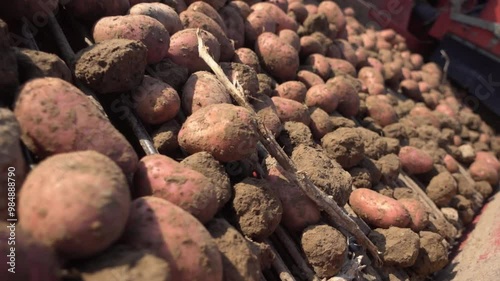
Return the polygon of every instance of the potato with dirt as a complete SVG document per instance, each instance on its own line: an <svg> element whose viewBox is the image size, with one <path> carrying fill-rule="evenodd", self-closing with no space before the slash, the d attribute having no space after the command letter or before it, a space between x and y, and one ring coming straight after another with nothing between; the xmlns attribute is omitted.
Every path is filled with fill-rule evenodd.
<svg viewBox="0 0 500 281"><path fill-rule="evenodd" d="M393 106L389 103L378 97L380 96L368 96L365 101L368 113L368 115L374 119L376 123L382 127L395 123L399 120Z"/></svg>
<svg viewBox="0 0 500 281"><path fill-rule="evenodd" d="M233 85L237 85L244 95L249 98L255 97L259 90L259 82L257 74L252 67L243 64L231 62L232 63L222 62L220 65L226 76Z"/></svg>
<svg viewBox="0 0 500 281"><path fill-rule="evenodd" d="M233 186L234 190L234 195L230 208L231 218L244 235L258 241L262 241L271 235L278 226L281 220L283 212L283 206L278 196L273 190L269 181L263 179L247 178Z"/></svg>
<svg viewBox="0 0 500 281"><path fill-rule="evenodd" d="M426 228L429 223L429 213L426 208L426 207L422 202L417 199L411 198L402 198L397 201L402 204L407 211L411 218L409 226L413 231L417 232L422 230Z"/></svg>
<svg viewBox="0 0 500 281"><path fill-rule="evenodd" d="M72 82L72 75L70 70L63 60L53 54L22 48L15 48L20 82L25 82L31 79L46 77L53 77L60 78L69 82Z"/></svg>
<svg viewBox="0 0 500 281"><path fill-rule="evenodd" d="M160 154L168 155L174 152L179 148L178 138L177 137L180 130L181 125L175 120L170 120L159 127L151 133L151 137L153 141L154 146Z"/></svg>
<svg viewBox="0 0 500 281"><path fill-rule="evenodd" d="M282 10L276 5L272 3L266 2L259 2L252 5L251 8L254 11L266 11L269 13L269 17L276 21L276 31L279 32L282 30L288 29L296 32L298 28L298 23L294 19L290 17Z"/></svg>
<svg viewBox="0 0 500 281"><path fill-rule="evenodd" d="M181 103L179 96L176 90L168 84L150 76L145 75L140 85L136 89L132 90L131 95L133 102L133 107L139 118L144 122L148 124L161 124L171 120L176 116L180 109Z"/></svg>
<svg viewBox="0 0 500 281"><path fill-rule="evenodd" d="M180 20L179 16L174 9L167 5L162 3L139 3L132 6L128 12L129 14L134 15L145 15L153 18L159 21L163 25L170 35L172 35L177 32L183 29L182 23Z"/></svg>
<svg viewBox="0 0 500 281"><path fill-rule="evenodd" d="M235 53L232 59L232 63L233 62L239 63L247 65L251 67L255 70L256 73L260 73L261 69L259 59L256 53L251 49L242 47L235 50Z"/></svg>
<svg viewBox="0 0 500 281"><path fill-rule="evenodd" d="M242 107L229 104L214 104L203 108L195 112L189 116L182 126L178 137L180 146L191 154L202 151L208 151L216 159L223 162L228 162L241 160L246 158L250 155L255 152L259 138L257 131L257 115Z"/></svg>
<svg viewBox="0 0 500 281"><path fill-rule="evenodd" d="M278 114L277 108L270 97L264 94L259 93L254 98L250 100L250 102L254 109L257 114L257 116L267 129L271 131L274 136L278 136L281 132L283 128L283 126Z"/></svg>
<svg viewBox="0 0 500 281"><path fill-rule="evenodd" d="M352 179L348 172L342 169L339 164L329 158L325 151L301 144L296 147L293 151L291 157L299 170L304 172L315 185L329 196L332 196L339 206L343 206L347 203L352 187Z"/></svg>
<svg viewBox="0 0 500 281"><path fill-rule="evenodd" d="M307 90L307 88L304 83L303 83L299 81L288 81L283 83L282 83L276 87L276 91L278 96L285 98L286 98L300 102L304 102L306 96Z"/></svg>
<svg viewBox="0 0 500 281"><path fill-rule="evenodd" d="M212 104L220 104L224 103L231 104L231 98L229 93L223 85L214 74L206 71L199 71L192 74L185 83L182 89L182 106L185 114L190 115L194 112L202 108Z"/></svg>
<svg viewBox="0 0 500 281"><path fill-rule="evenodd" d="M348 249L346 243L346 237L338 230L328 225L313 225L305 229L302 234L300 242L306 257L306 261L312 266L317 276L321 278L329 278L334 276L339 273L344 263L347 259Z"/></svg>
<svg viewBox="0 0 500 281"><path fill-rule="evenodd" d="M134 175L134 183L136 190L138 196L155 196L166 200L182 208L204 223L210 220L215 214L218 208L215 188L210 180L202 174L183 165L172 159L164 155L156 154L154 155L147 155L140 160L137 171Z"/></svg>
<svg viewBox="0 0 500 281"><path fill-rule="evenodd" d="M305 97L304 101L307 106L312 107L318 107L320 108L329 114L336 110L340 100L340 98L334 88L328 84L319 84L310 87L307 91Z"/></svg>
<svg viewBox="0 0 500 281"><path fill-rule="evenodd" d="M195 28L186 28L172 35L170 42L170 47L168 48L168 52L166 56L176 64L187 68L190 74L197 71L209 71L210 69L203 59L199 58L198 47L198 41L197 34L198 30ZM215 61L219 62L221 55L221 47L216 37L210 33L204 30L200 30L200 36L208 50L208 52Z"/></svg>
<svg viewBox="0 0 500 281"><path fill-rule="evenodd" d="M122 16L104 17L95 23L92 35L96 43L111 39L125 39L141 41L147 48L147 60L148 64L152 64L160 62L167 54L170 44L170 35L161 22L151 17L144 15L126 15Z"/></svg>
<svg viewBox="0 0 500 281"><path fill-rule="evenodd" d="M67 82L58 78L39 78L30 81L21 88L14 109L15 115L20 125L22 134L21 138L28 148L36 155L42 159L55 154L75 151L94 150L111 158L127 174L134 172L138 161L138 156L122 134L114 128L110 122L93 102L80 90Z"/></svg>
<svg viewBox="0 0 500 281"><path fill-rule="evenodd" d="M76 78L91 89L101 94L106 94L120 92L129 91L139 86L144 76L147 64L147 49L145 45L138 41L123 39L114 39L101 42L86 48L77 53L75 61L74 72Z"/></svg>
<svg viewBox="0 0 500 281"><path fill-rule="evenodd" d="M402 204L396 200L378 193L372 190L364 188L359 188L352 191L349 199L349 203L357 215L372 226L386 229L392 226L404 228L409 224L411 219L409 214Z"/></svg>
<svg viewBox="0 0 500 281"><path fill-rule="evenodd" d="M349 128L340 128L325 135L321 140L322 146L330 158L338 162L342 167L347 169L357 165L363 160L364 154L364 145L363 140L356 131Z"/></svg>
<svg viewBox="0 0 500 281"><path fill-rule="evenodd" d="M207 224L206 226L217 246L221 254L223 269L223 280L226 281L240 280L259 281L261 274L261 270L258 257L253 251L252 247L242 234L240 233L226 221L223 219L214 219Z"/></svg>
<svg viewBox="0 0 500 281"><path fill-rule="evenodd" d="M206 152L200 152L191 155L187 157L180 162L181 164L202 174L209 179L213 186L216 195L217 201L217 205L219 210L229 201L232 195L232 188L230 182L229 177L225 170L223 165L218 161L213 158L213 156Z"/></svg>
<svg viewBox="0 0 500 281"><path fill-rule="evenodd" d="M338 104L337 111L346 117L350 117L354 116L358 113L360 104L360 100L358 95L356 89L350 81L343 77L339 76L328 80L327 84L331 86L338 97Z"/></svg>
<svg viewBox="0 0 500 281"><path fill-rule="evenodd" d="M405 146L400 149L398 156L401 162L402 168L409 174L421 174L429 172L433 169L433 159L428 153L423 150L410 146Z"/></svg>
<svg viewBox="0 0 500 281"><path fill-rule="evenodd" d="M309 110L311 120L309 125L312 133L315 139L320 140L327 134L334 130L332 121L331 121L330 117L327 112L318 107L310 107Z"/></svg>
<svg viewBox="0 0 500 281"><path fill-rule="evenodd" d="M83 151L58 154L48 158L43 161L29 174L20 191L19 198L19 216L20 226L40 242L48 244L64 258L75 259L90 257L106 249L121 236L128 218L130 203L130 192L126 177L119 167L109 158L95 151Z"/></svg>
<svg viewBox="0 0 500 281"><path fill-rule="evenodd" d="M299 65L299 56L297 50L274 34L270 32L264 32L258 36L255 45L255 51L259 58L264 69L270 73L275 78L281 82L292 80L296 78Z"/></svg>
<svg viewBox="0 0 500 281"><path fill-rule="evenodd" d="M307 106L301 103L294 100L289 99L276 96L271 98L276 107L277 112L280 119L282 123L284 123L289 121L300 122L308 126L310 122L310 117Z"/></svg>
<svg viewBox="0 0 500 281"><path fill-rule="evenodd" d="M167 261L170 268L171 276L175 276L175 280L192 280L223 281L223 267L220 254L214 241L202 223L181 208L161 198L146 196L134 200L130 209L130 216L121 242L134 248L146 250Z"/></svg>

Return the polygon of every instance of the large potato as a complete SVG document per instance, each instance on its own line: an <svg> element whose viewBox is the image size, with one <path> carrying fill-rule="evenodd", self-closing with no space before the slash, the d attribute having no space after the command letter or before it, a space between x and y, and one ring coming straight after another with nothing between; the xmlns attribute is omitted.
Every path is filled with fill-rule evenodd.
<svg viewBox="0 0 500 281"><path fill-rule="evenodd" d="M213 104L198 110L188 117L181 129L178 136L180 146L191 154L202 151L206 151L212 154L218 161L227 162L242 160L255 152L256 147L259 137L257 132L256 115L242 107L231 105L233 104Z"/></svg>
<svg viewBox="0 0 500 281"><path fill-rule="evenodd" d="M53 247L58 253L68 258L82 258L92 256L107 248L120 237L127 221L130 205L130 192L125 175L115 163L102 154L92 151L84 151L55 155L43 161L30 173L21 189L19 196L19 220L22 228L32 234L34 238Z"/></svg>
<svg viewBox="0 0 500 281"><path fill-rule="evenodd" d="M161 198L146 196L133 201L130 211L130 216L122 240L126 243L134 247L147 250L167 261L171 269L171 275L175 276L175 280L193 280L222 281L223 271L221 257L216 245L209 233L199 221L181 208Z"/></svg>
<svg viewBox="0 0 500 281"><path fill-rule="evenodd" d="M299 58L297 50L282 40L275 34L269 32L265 32L258 36L255 46L255 50L262 64L267 71L276 78L281 81L293 80L297 75L299 64Z"/></svg>
<svg viewBox="0 0 500 281"><path fill-rule="evenodd" d="M136 153L123 135L115 129L109 121L90 100L77 88L65 81L57 78L39 78L26 83L20 90L18 98L15 105L14 112L21 126L22 138L27 147L38 156L42 158L59 153L86 150L95 150L109 157L119 165L125 173L134 173L138 161Z"/></svg>

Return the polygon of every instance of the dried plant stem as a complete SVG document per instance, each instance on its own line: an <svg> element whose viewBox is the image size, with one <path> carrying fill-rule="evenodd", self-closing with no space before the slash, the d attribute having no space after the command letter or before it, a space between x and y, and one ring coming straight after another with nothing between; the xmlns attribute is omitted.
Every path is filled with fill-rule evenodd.
<svg viewBox="0 0 500 281"><path fill-rule="evenodd" d="M319 208L326 212L337 226L343 228L352 234L358 241L361 245L365 247L374 258L377 265L383 264L376 247L366 236L359 227L337 204L333 199L315 186L308 178L304 172L298 171L294 164L281 148L270 131L264 125L260 120L257 120L258 130L260 137L260 141L272 157L274 157L283 168L291 173L289 180L297 184L306 195L317 204ZM242 93L228 79L219 65L210 55L200 35L201 30L198 28L198 49L199 55L207 64L226 88L237 103L251 111L254 112L253 108Z"/></svg>

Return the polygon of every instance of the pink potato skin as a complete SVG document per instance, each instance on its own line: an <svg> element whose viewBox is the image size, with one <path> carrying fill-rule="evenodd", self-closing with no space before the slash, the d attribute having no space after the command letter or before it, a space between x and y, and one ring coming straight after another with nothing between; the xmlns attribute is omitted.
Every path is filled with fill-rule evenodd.
<svg viewBox="0 0 500 281"><path fill-rule="evenodd" d="M133 14L144 15L149 16L157 20L162 23L169 33L171 35L183 29L179 16L174 9L169 6L162 3L142 3L135 5L133 5L129 11L129 14Z"/></svg>
<svg viewBox="0 0 500 281"><path fill-rule="evenodd" d="M403 169L410 174L420 174L428 172L433 168L433 160L431 156L427 153L417 148L409 146L405 146L400 149L399 156Z"/></svg>
<svg viewBox="0 0 500 281"><path fill-rule="evenodd" d="M217 200L214 188L209 180L203 175L198 172L188 168L168 157L159 154L149 155L142 158L139 163L138 168L134 176L134 182L139 196L148 196L150 195L164 199L182 208L204 223L212 219L217 210Z"/></svg>
<svg viewBox="0 0 500 281"><path fill-rule="evenodd" d="M479 162L483 162L491 166L496 169L497 172L500 173L500 162L496 157L496 156L489 152L482 151L478 151L476 154L476 156L475 161Z"/></svg>
<svg viewBox="0 0 500 281"><path fill-rule="evenodd" d="M446 168L450 173L454 173L459 171L458 163L451 155L447 154L446 154L443 159L443 162Z"/></svg>
<svg viewBox="0 0 500 281"><path fill-rule="evenodd" d="M96 22L93 29L93 37L96 43L110 39L127 39L140 41L146 45L148 52L147 58L148 64L152 64L160 62L167 54L170 44L170 35L161 22L148 16L142 15L128 15L124 16L119 16L105 17Z"/></svg>
<svg viewBox="0 0 500 281"><path fill-rule="evenodd" d="M189 115L203 107L213 104L217 104L224 103L231 104L231 98L224 86L211 72L199 71L192 74L185 83L182 90L182 106L185 113Z"/></svg>
<svg viewBox="0 0 500 281"><path fill-rule="evenodd" d="M308 107L315 106L319 107L329 114L335 111L338 105L339 101L339 97L335 95L334 89L327 84L320 84L310 87L306 94L305 103Z"/></svg>
<svg viewBox="0 0 500 281"><path fill-rule="evenodd" d="M305 125L309 125L310 121L310 117L308 111L307 106L304 105L296 101L284 98L278 97L272 97L272 100L276 107L278 115L282 123L289 121L292 121L304 123Z"/></svg>
<svg viewBox="0 0 500 281"><path fill-rule="evenodd" d="M255 50L264 68L274 77L281 81L285 81L294 80L296 77L300 62L297 50L274 34L269 32L265 32L259 35L255 44Z"/></svg>
<svg viewBox="0 0 500 281"><path fill-rule="evenodd" d="M277 6L271 3L267 2L260 2L251 6L252 11L258 11L263 10L268 12L271 18L275 19L277 24L276 27L276 31L278 32L282 30L289 29L296 32L299 26L297 22L286 14L286 13Z"/></svg>
<svg viewBox="0 0 500 281"><path fill-rule="evenodd" d="M408 212L411 218L409 226L413 231L418 232L424 229L428 225L429 221L429 214L424 206L419 200L407 198L403 198L398 200L399 204L400 202Z"/></svg>
<svg viewBox="0 0 500 281"><path fill-rule="evenodd" d="M378 94L374 96L368 96L366 99L366 104L368 111L369 116L373 118L377 124L383 127L397 122L398 120L397 114L392 105L379 98L378 99Z"/></svg>
<svg viewBox="0 0 500 281"><path fill-rule="evenodd" d="M499 174L495 167L485 162L477 161L475 161L470 165L469 169L469 173L470 173L472 178L476 181L487 181L492 185L496 185L499 181Z"/></svg>
<svg viewBox="0 0 500 281"><path fill-rule="evenodd" d="M359 188L352 191L349 199L349 203L358 216L359 216L368 223L376 227L385 228L389 228L390 226L405 227L410 223L410 216L402 204L396 200L378 193L372 190L364 188Z"/></svg>
<svg viewBox="0 0 500 281"><path fill-rule="evenodd" d="M221 257L216 245L209 233L197 219L181 208L161 198L146 196L134 200L131 207L129 220L121 241L131 246L151 251L168 262L171 272L171 276L175 276L176 280L193 280L222 281L223 270Z"/></svg>

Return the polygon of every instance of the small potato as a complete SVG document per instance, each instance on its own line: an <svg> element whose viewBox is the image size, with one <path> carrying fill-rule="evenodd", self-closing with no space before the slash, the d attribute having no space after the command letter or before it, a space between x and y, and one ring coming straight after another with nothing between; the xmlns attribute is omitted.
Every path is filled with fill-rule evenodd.
<svg viewBox="0 0 500 281"><path fill-rule="evenodd" d="M495 167L488 163L483 161L475 161L470 165L469 170L469 172L472 178L476 181L486 181L490 183L492 185L496 185L499 181L499 174Z"/></svg>
<svg viewBox="0 0 500 281"><path fill-rule="evenodd" d="M264 94L258 94L255 98L250 101L252 105L257 114L257 116L267 129L271 131L274 136L278 136L281 132L283 128L282 123L278 115L277 109L275 105L270 97Z"/></svg>
<svg viewBox="0 0 500 281"><path fill-rule="evenodd" d="M357 61L357 57L355 51L352 46L348 41L340 39L336 39L335 43L339 49L341 54L340 58L349 62L351 65L356 66L358 62Z"/></svg>
<svg viewBox="0 0 500 281"><path fill-rule="evenodd" d="M176 33L172 36L170 45L167 56L169 58L176 64L182 66L187 67L190 73L203 70L209 71L210 69L203 59L199 58L198 48L197 29L193 28L187 28ZM209 52L213 59L217 62L219 61L221 52L219 43L215 36L208 32L201 29L201 37L204 43L208 48Z"/></svg>
<svg viewBox="0 0 500 281"><path fill-rule="evenodd" d="M133 106L139 118L144 122L150 124L160 124L169 121L175 117L179 111L180 107L180 99L176 90L169 85L155 78L145 75L142 82L139 87L133 90L131 94L133 101Z"/></svg>
<svg viewBox="0 0 500 281"><path fill-rule="evenodd" d="M349 203L358 216L373 226L383 228L388 228L394 226L405 228L410 222L411 218L407 211L401 203L389 197L380 194L372 190L364 188L359 188L352 191L349 199Z"/></svg>
<svg viewBox="0 0 500 281"><path fill-rule="evenodd" d="M297 50L282 40L275 34L269 32L265 32L258 36L255 46L255 50L263 66L272 76L281 81L286 81L295 79L296 77L299 65L299 58Z"/></svg>
<svg viewBox="0 0 500 281"><path fill-rule="evenodd" d="M276 19L270 15L268 11L264 10L259 10L257 11L253 10L246 19L245 24L245 40L247 44L251 44L255 42L261 33L268 32L275 33L276 31Z"/></svg>
<svg viewBox="0 0 500 281"><path fill-rule="evenodd" d="M400 149L399 156L403 169L410 174L420 174L428 172L433 169L433 160L431 156L426 152L422 150L415 147L409 146L405 146Z"/></svg>
<svg viewBox="0 0 500 281"><path fill-rule="evenodd" d="M334 73L341 72L348 74L354 77L356 77L357 76L355 67L349 62L343 59L332 58L328 58L328 61Z"/></svg>
<svg viewBox="0 0 500 281"><path fill-rule="evenodd" d="M321 77L324 80L328 80L332 75L333 74L331 66L327 58L320 54L312 54L305 60L304 65L310 70Z"/></svg>
<svg viewBox="0 0 500 281"><path fill-rule="evenodd" d="M64 257L72 259L84 258L92 256L107 248L121 236L128 218L130 205L130 193L126 177L118 166L109 158L95 151L84 151L59 154L42 161L28 176L20 191L19 198L19 218L22 228L32 235L35 239L49 245Z"/></svg>
<svg viewBox="0 0 500 281"><path fill-rule="evenodd" d="M255 152L258 140L256 115L242 107L231 105L233 104L213 104L200 109L189 116L182 126L178 136L180 146L191 154L202 151L208 151L216 159L223 162L229 162L241 160Z"/></svg>
<svg viewBox="0 0 500 281"><path fill-rule="evenodd" d="M335 94L338 96L338 101L339 101L337 110L343 115L349 117L354 116L358 113L360 104L360 100L355 88L348 80L342 77L336 77L326 82L334 89Z"/></svg>
<svg viewBox="0 0 500 281"><path fill-rule="evenodd" d="M289 121L292 121L304 123L305 125L309 125L310 121L310 117L306 106L296 101L280 97L272 97L272 100L276 107L278 115L282 123Z"/></svg>
<svg viewBox="0 0 500 281"><path fill-rule="evenodd" d="M303 83L308 89L315 85L319 85L325 83L323 79L318 75L310 71L304 70L300 70L297 74L297 80Z"/></svg>
<svg viewBox="0 0 500 281"><path fill-rule="evenodd" d="M276 26L276 31L280 31L285 29L289 29L296 32L298 28L298 24L282 10L277 6L271 3L267 2L259 2L251 6L252 11L258 11L263 10L269 12L269 16L276 20L277 25Z"/></svg>
<svg viewBox="0 0 500 281"><path fill-rule="evenodd" d="M15 105L14 112L21 127L23 141L32 152L42 159L55 154L74 151L95 150L109 157L117 163L126 174L135 172L137 162L137 155L132 147L121 133L116 130L110 122L87 96L77 88L65 81L58 78L38 78L28 82L21 88Z"/></svg>
<svg viewBox="0 0 500 281"><path fill-rule="evenodd" d="M335 111L339 103L339 96L336 95L334 88L327 84L320 84L310 87L307 91L305 99L305 104L310 107L316 106L322 109L327 113L331 113Z"/></svg>
<svg viewBox="0 0 500 281"><path fill-rule="evenodd" d="M301 58L306 58L311 55L314 54L319 54L324 55L326 51L325 47L315 38L312 36L302 36L300 39L300 51L299 53Z"/></svg>
<svg viewBox="0 0 500 281"><path fill-rule="evenodd" d="M212 183L203 174L182 165L176 161L164 155L156 154L143 157L138 164L138 168L134 176L134 185L136 186L138 196L155 196L166 200L182 208L204 223L213 218L218 208L216 195Z"/></svg>
<svg viewBox="0 0 500 281"><path fill-rule="evenodd" d="M252 50L248 48L240 48L236 50L235 49L235 54L233 58L232 57L232 62L233 62L239 63L247 65L251 67L255 70L256 73L260 73L261 71L260 63L257 54Z"/></svg>
<svg viewBox="0 0 500 281"><path fill-rule="evenodd" d="M222 29L226 34L227 32L227 27L225 23L221 14L215 8L205 1L195 1L197 2L192 2L187 8L188 12L189 11L199 12L204 14L214 20Z"/></svg>
<svg viewBox="0 0 500 281"><path fill-rule="evenodd" d="M298 23L302 23L306 18L308 14L308 12L303 3L302 3L298 1L291 2L293 1L289 1L288 8L287 10L288 14L292 13Z"/></svg>
<svg viewBox="0 0 500 281"><path fill-rule="evenodd" d="M294 47L299 53L301 44L300 43L300 39L296 32L293 31L288 29L284 29L279 32L279 36L283 41Z"/></svg>
<svg viewBox="0 0 500 281"><path fill-rule="evenodd" d="M177 32L183 29L182 23L180 20L179 16L174 9L162 3L140 3L136 5L133 5L129 11L129 14L136 15L145 15L153 18L159 21L163 25L170 35L172 35Z"/></svg>
<svg viewBox="0 0 500 281"><path fill-rule="evenodd" d="M384 80L383 76L381 72L372 67L364 67L359 70L358 75L358 79L362 81L367 87L371 84L384 84Z"/></svg>
<svg viewBox="0 0 500 281"><path fill-rule="evenodd" d="M182 105L184 112L188 115L190 115L194 112L202 108L212 104L219 104L224 103L231 104L231 97L224 86L217 78L214 74L204 71L199 71L192 74L186 82L182 90Z"/></svg>
<svg viewBox="0 0 500 281"><path fill-rule="evenodd" d="M482 151L478 151L476 154L476 156L475 161L485 163L493 167L494 168L500 173L500 162L496 157L495 155L489 152Z"/></svg>
<svg viewBox="0 0 500 281"><path fill-rule="evenodd" d="M203 1L207 3L211 6L216 10L218 10L222 8L225 5L226 1L224 0L205 0ZM196 0L184 0L184 2L188 5L192 4L193 3L198 1Z"/></svg>
<svg viewBox="0 0 500 281"><path fill-rule="evenodd" d="M186 28L199 28L208 32L215 36L215 37L220 44L220 61L230 61L234 54L234 47L230 40L226 35L224 30L212 19L208 16L204 14L199 12L191 11L187 10L180 14L180 19L185 29Z"/></svg>
<svg viewBox="0 0 500 281"><path fill-rule="evenodd" d="M318 107L310 107L309 109L311 121L309 126L313 135L317 140L321 140L324 135L333 131L334 129L333 124L327 112Z"/></svg>
<svg viewBox="0 0 500 281"><path fill-rule="evenodd" d="M390 104L378 98L378 96L368 96L366 99L366 104L369 116L373 118L377 124L383 127L397 122L398 118L393 106Z"/></svg>
<svg viewBox="0 0 500 281"><path fill-rule="evenodd" d="M419 200L410 198L404 198L397 201L402 204L407 211L411 218L409 226L413 231L418 232L426 228L429 223L429 214L424 205Z"/></svg>
<svg viewBox="0 0 500 281"><path fill-rule="evenodd" d="M459 171L458 162L450 155L448 154L447 153L443 159L443 162L447 170L451 173L455 173Z"/></svg>
<svg viewBox="0 0 500 281"><path fill-rule="evenodd" d="M147 60L148 64L158 63L166 56L170 45L170 35L161 22L148 16L142 15L128 15L122 16L105 17L96 22L93 29L93 37L96 43L106 40L113 39L127 39L140 41L147 47L148 51Z"/></svg>
<svg viewBox="0 0 500 281"><path fill-rule="evenodd" d="M300 102L304 102L306 95L307 89L305 85L301 82L297 81L288 81L279 85L276 89L278 96Z"/></svg>
<svg viewBox="0 0 500 281"><path fill-rule="evenodd" d="M321 13L325 14L327 18L329 23L334 24L339 33L343 31L345 29L346 25L346 21L343 13L341 8L340 8L338 4L332 1L322 1L318 6L318 12Z"/></svg>
<svg viewBox="0 0 500 281"><path fill-rule="evenodd" d="M204 226L198 220L176 205L160 198L146 196L134 200L130 209L130 216L122 240L125 243L135 248L147 250L167 261L170 267L172 276L179 280L192 280L221 281L223 273L222 262L217 246Z"/></svg>
<svg viewBox="0 0 500 281"><path fill-rule="evenodd" d="M404 80L400 83L400 87L403 94L408 97L416 101L422 101L423 99L422 94L419 88L418 83L414 80Z"/></svg>

